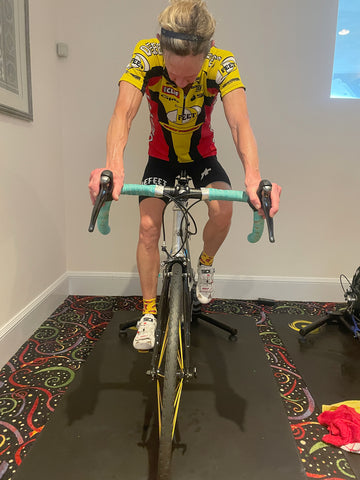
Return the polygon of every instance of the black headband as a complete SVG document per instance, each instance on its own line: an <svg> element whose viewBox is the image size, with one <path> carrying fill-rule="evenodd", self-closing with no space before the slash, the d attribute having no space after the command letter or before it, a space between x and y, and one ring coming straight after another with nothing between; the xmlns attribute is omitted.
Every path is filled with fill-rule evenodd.
<svg viewBox="0 0 360 480"><path fill-rule="evenodd" d="M204 40L204 38L200 36L185 33L172 31L161 28L161 35L165 36L166 37L172 38L189 41L200 42Z"/></svg>

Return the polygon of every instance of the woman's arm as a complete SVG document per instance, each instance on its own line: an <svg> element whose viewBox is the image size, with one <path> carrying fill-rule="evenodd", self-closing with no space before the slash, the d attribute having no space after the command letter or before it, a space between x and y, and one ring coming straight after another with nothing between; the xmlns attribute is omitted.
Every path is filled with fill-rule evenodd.
<svg viewBox="0 0 360 480"><path fill-rule="evenodd" d="M124 164L123 157L125 148L128 140L129 132L132 122L137 113L141 103L142 97L142 93L139 89L127 82L121 81L119 87L119 91L114 110L108 127L106 143L107 148L106 167L96 169L91 173L89 185L90 194L93 204L99 192L99 186L101 173L105 168L112 171L114 184L113 191L113 199L118 200L124 181Z"/></svg>
<svg viewBox="0 0 360 480"><path fill-rule="evenodd" d="M223 104L226 118L228 122L238 154L244 167L245 177L245 186L251 202L257 209L261 206L256 192L261 179L257 146L255 137L252 129L250 123L246 100L245 90L240 88L227 93L223 98ZM281 188L277 184L273 184L271 216L275 215L279 207L279 199Z"/></svg>

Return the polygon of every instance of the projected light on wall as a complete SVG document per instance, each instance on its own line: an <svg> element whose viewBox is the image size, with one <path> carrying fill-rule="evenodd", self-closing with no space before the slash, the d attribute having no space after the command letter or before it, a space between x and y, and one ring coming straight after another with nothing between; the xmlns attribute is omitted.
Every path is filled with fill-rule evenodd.
<svg viewBox="0 0 360 480"><path fill-rule="evenodd" d="M331 93L331 98L360 98L360 0L339 0L338 11L337 29L332 80Z"/></svg>

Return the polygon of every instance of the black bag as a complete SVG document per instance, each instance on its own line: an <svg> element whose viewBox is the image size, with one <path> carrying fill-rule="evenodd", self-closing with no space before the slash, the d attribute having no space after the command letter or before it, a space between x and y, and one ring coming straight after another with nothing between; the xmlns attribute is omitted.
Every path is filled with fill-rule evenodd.
<svg viewBox="0 0 360 480"><path fill-rule="evenodd" d="M358 267L356 271L352 280L351 287L352 298L351 305L350 307L353 314L359 319L360 319L360 267Z"/></svg>

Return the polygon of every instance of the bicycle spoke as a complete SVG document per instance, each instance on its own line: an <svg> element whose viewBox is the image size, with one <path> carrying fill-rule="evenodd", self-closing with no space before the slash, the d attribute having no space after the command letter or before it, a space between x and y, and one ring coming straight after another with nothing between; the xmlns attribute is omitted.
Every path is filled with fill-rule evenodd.
<svg viewBox="0 0 360 480"><path fill-rule="evenodd" d="M168 333L169 323L167 320L167 324L166 329L164 334L164 338L162 344L161 350L158 363L158 369L160 369L164 356L167 344L168 337Z"/></svg>
<svg viewBox="0 0 360 480"><path fill-rule="evenodd" d="M162 398L162 392L164 375L161 372L161 368L162 364L165 359L165 354L168 338L168 324L167 324L162 345L158 363L157 384L158 413L159 423L159 434L161 437L161 422L163 405ZM182 348L178 348L177 357L179 368L178 374L179 378L178 382L176 386L176 392L174 402L174 410L173 419L172 438L174 435L176 424L180 403L181 395L183 387L183 382L184 364L183 353ZM179 322L179 345L182 345L182 341L181 322Z"/></svg>
<svg viewBox="0 0 360 480"><path fill-rule="evenodd" d="M179 382L176 387L176 393L174 401L174 408L173 423L172 436L174 435L177 419L180 403L181 396L183 387L183 380L182 376ZM159 422L159 435L161 435L161 421L163 404L162 403L162 387L161 385L165 376L161 375L161 381L159 378L157 381L158 416ZM178 359L183 356L178 353ZM179 375L182 375L182 369Z"/></svg>
<svg viewBox="0 0 360 480"><path fill-rule="evenodd" d="M157 380L157 390L158 408L158 420L159 434L159 438L161 434L161 420L162 402L161 389L159 380Z"/></svg>
<svg viewBox="0 0 360 480"><path fill-rule="evenodd" d="M177 388L176 396L174 404L174 410L175 408L174 416L173 427L172 434L172 438L174 435L176 424L178 413L179 408L180 404L180 400L182 391L183 383L183 379L182 379L179 384Z"/></svg>
<svg viewBox="0 0 360 480"><path fill-rule="evenodd" d="M183 349L181 348L179 348L178 353L178 361L180 369L181 369L181 373L183 373L184 366L183 355ZM182 338L181 325L179 321L179 323L179 345L182 346Z"/></svg>

